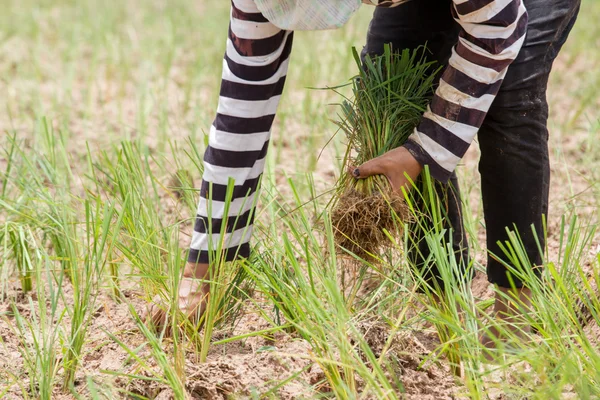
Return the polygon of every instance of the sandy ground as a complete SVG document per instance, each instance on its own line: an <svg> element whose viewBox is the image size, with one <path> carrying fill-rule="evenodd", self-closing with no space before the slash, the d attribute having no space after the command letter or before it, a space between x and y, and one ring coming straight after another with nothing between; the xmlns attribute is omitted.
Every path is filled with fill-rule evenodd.
<svg viewBox="0 0 600 400"><path fill-rule="evenodd" d="M185 385L190 396L195 399L209 399L248 398L254 393L263 393L295 374L299 375L273 393L276 399L314 398L313 384L323 392L329 391L323 371L306 356L310 354L310 346L299 337L278 331L274 336L264 337L258 336L227 344L212 346L206 363L199 363L195 352L191 350L186 351L185 372L187 379ZM104 293L98 299L86 342L75 388L85 397L89 394L83 386L84 379L92 377L98 385L105 384L148 398L163 399L173 399L171 389L163 385L141 379L130 380L124 377L114 377L111 373L151 376L152 372L159 373L158 367L149 361L154 370L143 370L117 342L108 336L108 331L130 349L139 349L136 355L142 359L152 359L144 336L139 332L126 303L118 304ZM449 399L457 389L457 383L447 367L442 363L428 363L421 365L439 343L435 332L429 329L400 334L395 338L390 351L400 356L400 368L397 372L406 390L406 398L425 399ZM12 308L6 303L1 311L7 312L9 316L0 322L0 371L9 371L14 377L18 377L23 388L28 388L28 380L23 359L19 350L20 339L11 326L15 324L15 318L10 316ZM234 331L216 332L213 339L218 340L239 334L246 334L271 327L253 311L250 304L248 309ZM380 353L389 336L388 325L375 323L364 327L365 338L377 357ZM29 300L17 287L9 291L9 297L15 299L14 305L25 319L31 316ZM126 301L141 310L145 307L140 293L125 289ZM18 385L14 385L4 398L9 399L23 398ZM55 399L70 399L74 397L56 389L54 395ZM64 285L67 303L72 300L72 291L69 285ZM41 305L35 298L31 302L35 310ZM172 348L167 339L167 354Z"/></svg>
<svg viewBox="0 0 600 400"><path fill-rule="evenodd" d="M275 391L275 397L285 399L310 398L315 395L311 386L317 385L324 392L328 390L326 384L316 385L324 380L323 372L304 356L311 352L308 344L294 335L279 332L272 338L256 337L212 347L207 363L198 363L194 351L186 352L185 372L187 377L185 385L193 399L226 399L230 394L243 398L252 397L253 393L262 393L295 374L299 375ZM85 376L144 397L160 399L172 399L171 389L140 379L130 379L111 375L111 371L134 375L146 374L117 343L105 333L110 332L130 349L140 349L138 356L142 358L149 356L150 351L131 316L126 303L117 304L103 292L99 297L81 362L76 388L80 390L83 386ZM401 370L397 371L406 389L406 399L438 399L453 398L460 390L460 386L445 363L419 365L434 350L438 341L436 333L425 326L422 331L410 332L396 337L393 345L401 349ZM137 106L110 102L118 90L131 90L98 84L86 100L75 91L72 102L93 102L103 109L91 121L80 118L68 118L71 131L75 134L69 144L74 159L83 158L85 154L85 142L90 141L95 149L106 146L108 136L101 135L99 128L123 132L131 139L136 138L135 122ZM20 342L14 329L15 320L11 312L11 304L5 302L0 307L7 317L0 320L0 369L13 384L5 399L23 398L20 387L27 388L28 383L23 359L19 350ZM573 200L569 192L561 190L567 180L567 170L560 161L554 158L550 225L550 258L557 253L557 218ZM258 331L269 327L250 307L233 332L217 332L215 338L222 338L231 335ZM319 161L316 177L318 190L326 191L336 173L331 152L326 151ZM573 165L577 163L577 150L582 145L584 134L576 132L567 138L557 138L554 143L562 142L562 151ZM581 194L577 199L578 204L598 204L588 197L593 195L583 174L570 174L572 192ZM24 317L31 314L28 296L23 295L16 282L9 282L8 296ZM366 337L375 352L386 342L389 333L385 327L374 325L367 330ZM489 297L490 291L485 275L479 272L473 284L473 291L476 297ZM565 98L558 94L558 88L550 88L553 117L571 107L564 104ZM174 129L172 139L185 137L185 124L193 118L192 114L176 116L181 129ZM472 147L464 161L463 170L475 171L478 153L476 147ZM276 181L284 181L286 171L293 174L295 165L291 161L294 157L282 157L283 164ZM18 132L27 132L30 127L22 121L0 120L0 127L11 127ZM140 310L144 307L140 294L133 289L126 291L128 301ZM168 101L176 103L179 96L177 85L172 83L166 90ZM475 214L480 206L478 189L467 192ZM294 149L294 140L301 140L301 136L281 141L283 155ZM477 187L478 178L476 172L470 172L465 180ZM485 265L485 254L483 248L474 255L480 265ZM598 212L593 206L578 208L585 216ZM190 228L183 228L182 247L186 247ZM486 232L479 228L477 240L483 246ZM67 303L72 299L71 286L64 285ZM150 135L143 140L152 148L157 140ZM599 336L600 328L593 326L589 328L590 335ZM54 90L50 81L48 88L40 88L51 97ZM208 100L200 95L192 104L205 104ZM55 399L73 398L57 390ZM596 236L593 248L600 250L600 240ZM31 299L33 308L40 307L36 299ZM125 121L114 127L108 121ZM559 70L563 65L559 59L556 66ZM150 125L160 122L149 120Z"/></svg>

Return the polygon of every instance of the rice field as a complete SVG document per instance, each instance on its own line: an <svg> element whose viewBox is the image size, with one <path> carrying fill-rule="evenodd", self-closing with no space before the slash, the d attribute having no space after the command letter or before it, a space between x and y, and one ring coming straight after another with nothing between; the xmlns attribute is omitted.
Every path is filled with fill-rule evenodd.
<svg viewBox="0 0 600 400"><path fill-rule="evenodd" d="M600 232L600 26L600 1L584 0L578 22L554 67L549 89L552 178L550 213L547 219L544 282L531 281L535 309L529 318L535 332L526 343L511 340L493 363L487 363L478 337L488 329L493 293L485 276L485 235L477 171L478 149L475 142L457 170L464 195L465 222L476 276L470 288L457 282L439 304L414 289L420 278L411 274L402 252L409 237L397 237L378 264L339 254L328 212L346 152L345 139L331 120L338 118L340 95L324 88L348 83L357 70L350 48L362 48L372 9L364 7L341 31L297 33L287 84L275 124L258 210L253 252L249 260L220 265L211 286L211 303L202 329L194 329L174 315L172 323L185 326L168 337L145 327L140 315L154 298L174 306L192 230L208 130L215 115L229 12L228 2L167 0L1 0L0 27L0 399L21 399L592 399L600 397ZM449 280L454 268L444 246L432 246L431 253ZM506 245L518 261L521 247L516 235Z"/></svg>

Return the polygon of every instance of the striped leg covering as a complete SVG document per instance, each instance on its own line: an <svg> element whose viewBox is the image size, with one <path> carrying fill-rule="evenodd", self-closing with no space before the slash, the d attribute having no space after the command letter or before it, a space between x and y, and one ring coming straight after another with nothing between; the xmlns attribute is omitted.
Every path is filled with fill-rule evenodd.
<svg viewBox="0 0 600 400"><path fill-rule="evenodd" d="M233 0L232 5L229 32L223 65L222 80L217 115L210 130L208 147L204 156L204 176L188 261L195 263L209 263L217 249L224 250L223 259L229 262L237 257L248 257L250 252L249 242L252 232L252 226L259 182L263 172L270 136L270 132L285 81L293 37L292 32L281 30L269 22L257 9L253 0ZM233 193L230 199L228 212L226 206L229 180L234 182ZM219 234L225 223L225 235Z"/></svg>

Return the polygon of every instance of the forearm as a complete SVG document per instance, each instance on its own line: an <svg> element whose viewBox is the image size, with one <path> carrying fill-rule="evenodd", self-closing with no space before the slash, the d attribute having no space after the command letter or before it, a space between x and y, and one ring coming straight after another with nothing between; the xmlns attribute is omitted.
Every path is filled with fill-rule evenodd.
<svg viewBox="0 0 600 400"><path fill-rule="evenodd" d="M417 159L421 164L429 166L432 176L441 181L445 182L461 160L477 133L498 91L509 66L517 56L524 41L527 23L527 14L521 0L496 0L483 7L478 7L475 1L469 1L454 5L453 10L455 18L462 27L458 43L454 48L448 64L442 75L439 86L430 105L424 115L421 122L405 146Z"/></svg>
<svg viewBox="0 0 600 400"><path fill-rule="evenodd" d="M280 98L283 90L292 43L292 33L280 30L265 19L256 8L252 0L233 0L232 5L231 20L223 66L222 79L217 114L209 132L209 143L204 156L204 175L189 259L207 262L209 249L213 249L213 244L222 243L227 250L226 259L232 259L238 250L241 256L247 255L247 243L250 237L257 189L263 170L270 137L270 132ZM228 197L228 182L231 178L234 182L232 197Z"/></svg>

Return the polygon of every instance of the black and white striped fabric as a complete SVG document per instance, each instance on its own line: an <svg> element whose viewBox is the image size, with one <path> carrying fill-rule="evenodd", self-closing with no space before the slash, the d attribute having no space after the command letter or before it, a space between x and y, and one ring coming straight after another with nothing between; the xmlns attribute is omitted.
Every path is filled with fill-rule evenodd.
<svg viewBox="0 0 600 400"><path fill-rule="evenodd" d="M517 56L524 42L528 21L526 9L521 0L453 0L452 14L462 28L458 42L454 48L447 67L443 72L437 91L421 122L405 145L422 165L428 165L432 176L438 180L446 182L470 146L499 90L508 68Z"/></svg>
<svg viewBox="0 0 600 400"><path fill-rule="evenodd" d="M209 250L225 249L224 260L229 261L237 257L248 257L250 240L258 187L265 163L271 128L284 85L293 41L293 32L280 30L263 17L252 0L233 0L229 32L223 65L222 80L217 114L209 134L209 145L204 156L204 174L189 258L190 262L209 263ZM233 193L229 203L228 215L225 215L226 207L227 186L230 178L234 183ZM225 235L220 235L222 224L226 224Z"/></svg>
<svg viewBox="0 0 600 400"><path fill-rule="evenodd" d="M210 130L209 144L204 157L205 169L189 258L190 262L209 263L209 250L225 249L224 259L228 261L249 255L249 244L259 181L263 171L270 138L270 132L285 81L293 39L292 32L280 30L260 13L252 0L233 0L217 115ZM527 25L527 13L521 0L454 0L452 11L462 30L434 97L421 122L405 146L421 164L429 166L432 176L441 181L446 182L468 148L482 123L499 89L508 67L518 54L524 41ZM396 6L406 0L362 0L365 3L386 7ZM230 180L234 182L233 194L226 214L227 185ZM224 226L225 235L219 234Z"/></svg>

